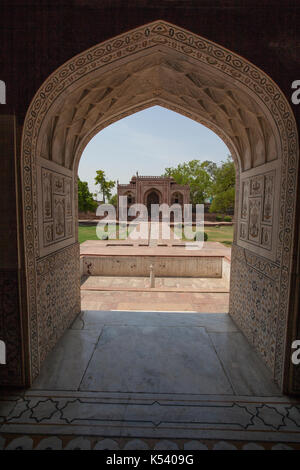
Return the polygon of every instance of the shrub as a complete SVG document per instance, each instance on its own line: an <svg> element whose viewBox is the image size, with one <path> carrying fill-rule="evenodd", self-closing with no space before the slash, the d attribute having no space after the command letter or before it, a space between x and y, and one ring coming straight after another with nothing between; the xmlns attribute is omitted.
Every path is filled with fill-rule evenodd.
<svg viewBox="0 0 300 470"><path fill-rule="evenodd" d="M232 221L232 217L227 215L227 216L224 217L224 221L227 222L231 222Z"/></svg>
<svg viewBox="0 0 300 470"><path fill-rule="evenodd" d="M194 239L197 241L201 240L202 236L202 232L199 231L195 233ZM208 240L208 236L206 232L204 232L203 236L203 240L206 241Z"/></svg>
<svg viewBox="0 0 300 470"><path fill-rule="evenodd" d="M216 221L222 221L222 216L220 215L216 215Z"/></svg>

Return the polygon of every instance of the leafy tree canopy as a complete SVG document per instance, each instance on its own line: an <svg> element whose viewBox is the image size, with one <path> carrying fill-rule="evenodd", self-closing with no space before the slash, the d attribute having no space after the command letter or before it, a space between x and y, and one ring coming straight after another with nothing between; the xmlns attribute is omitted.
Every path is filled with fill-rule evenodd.
<svg viewBox="0 0 300 470"><path fill-rule="evenodd" d="M212 191L213 199L212 203L210 207L210 212L219 212L223 213L229 210L234 209L235 195L235 168L234 163L231 156L228 156L226 161L221 163L223 164L215 170L214 178L214 182L212 186Z"/></svg>
<svg viewBox="0 0 300 470"><path fill-rule="evenodd" d="M93 198L93 194L89 191L88 184L87 182L81 181L79 177L78 180L78 209L80 212L95 211L97 207L97 203L95 202Z"/></svg>
<svg viewBox="0 0 300 470"><path fill-rule="evenodd" d="M170 167L165 169L164 176L173 177L176 182L183 185L188 184L190 187L190 198L192 204L199 204L204 203L206 198L210 197L214 198L210 210L212 212L225 212L234 208L235 194L235 170L234 163L231 156L228 156L227 160L219 166L214 162L207 160L202 162L196 159L180 164L176 167Z"/></svg>
<svg viewBox="0 0 300 470"><path fill-rule="evenodd" d="M109 198L109 203L116 207L117 207L117 194L115 194Z"/></svg>
<svg viewBox="0 0 300 470"><path fill-rule="evenodd" d="M107 197L108 200L111 196L112 190L115 186L115 181L111 180L106 180L105 173L103 170L98 170L97 172L96 170L95 184L99 187L99 191L98 192L102 194L103 202L105 203Z"/></svg>
<svg viewBox="0 0 300 470"><path fill-rule="evenodd" d="M204 203L205 199L211 195L212 187L214 180L214 176L217 166L215 163L208 161L201 162L195 159L185 163L180 164L176 167L170 167L165 169L164 177L173 177L178 184L190 186L190 199L192 204L199 204Z"/></svg>

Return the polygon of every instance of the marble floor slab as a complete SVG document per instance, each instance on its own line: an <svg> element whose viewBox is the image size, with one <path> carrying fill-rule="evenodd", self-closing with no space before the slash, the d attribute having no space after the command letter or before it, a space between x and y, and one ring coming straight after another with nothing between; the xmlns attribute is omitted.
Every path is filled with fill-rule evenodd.
<svg viewBox="0 0 300 470"><path fill-rule="evenodd" d="M232 389L208 336L204 328L198 327L191 328L178 326L174 327L132 326L105 326L99 340L80 387L80 391L115 391L150 393L201 393L206 394L213 393L232 394Z"/></svg>
<svg viewBox="0 0 300 470"><path fill-rule="evenodd" d="M238 332L237 327L228 314L221 313L217 314L202 314L187 312L150 312L142 311L138 312L134 311L99 311L88 310L82 312L71 325L71 329L82 329L93 330L100 329L105 325L120 325L125 326L129 325L144 326L190 326L205 327L207 332Z"/></svg>
<svg viewBox="0 0 300 470"><path fill-rule="evenodd" d="M220 361L223 367L236 395L265 396L272 396L281 395L278 387L273 383L270 372L250 345L245 339L242 333L238 332L224 332L220 333L214 332L209 332L209 336L213 343Z"/></svg>
<svg viewBox="0 0 300 470"><path fill-rule="evenodd" d="M21 398L17 396L4 396L4 395L0 397L0 425L5 422L7 417L12 411L15 408L17 401Z"/></svg>
<svg viewBox="0 0 300 470"><path fill-rule="evenodd" d="M268 370L231 319L228 314L206 314L179 312L84 311L79 315L70 328L64 335L44 363L40 374L33 385L32 390L69 390L150 393L163 393L224 394L272 396L280 395L278 388L272 381Z"/></svg>
<svg viewBox="0 0 300 470"><path fill-rule="evenodd" d="M77 390L79 386L97 343L102 330L74 330L68 329L53 350L46 359L42 367L41 372L33 384L33 389L48 390Z"/></svg>

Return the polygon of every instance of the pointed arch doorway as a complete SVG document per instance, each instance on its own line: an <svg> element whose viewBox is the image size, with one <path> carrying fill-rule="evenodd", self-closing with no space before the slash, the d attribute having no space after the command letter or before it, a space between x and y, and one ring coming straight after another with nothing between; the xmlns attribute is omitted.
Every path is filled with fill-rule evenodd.
<svg viewBox="0 0 300 470"><path fill-rule="evenodd" d="M28 331L24 332L27 349L27 383L31 383L38 374L42 363L61 335L80 310L79 267L79 248L77 240L77 172L80 156L88 141L104 127L130 114L154 105L160 105L189 117L207 126L219 135L230 149L236 165L237 182L236 209L237 219L232 252L230 314L272 372L274 379L283 390L296 393L300 388L300 382L290 361L290 342L296 333L296 318L289 304L295 217L296 177L298 165L298 147L296 123L288 103L278 87L265 73L243 58L208 40L163 21L155 21L93 47L66 62L48 78L37 92L28 110L24 124L22 143L22 196L24 220L24 245L26 272Z"/></svg>
<svg viewBox="0 0 300 470"><path fill-rule="evenodd" d="M157 205L161 203L161 195L157 190L153 189L152 189L148 191L145 198L145 204L147 208L148 214L148 218L152 217L151 216L151 209L152 205Z"/></svg>

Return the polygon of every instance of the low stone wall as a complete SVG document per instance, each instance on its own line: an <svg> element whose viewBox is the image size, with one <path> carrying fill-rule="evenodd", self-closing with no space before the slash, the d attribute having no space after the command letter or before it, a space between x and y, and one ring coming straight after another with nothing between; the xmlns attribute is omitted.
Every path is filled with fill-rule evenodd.
<svg viewBox="0 0 300 470"><path fill-rule="evenodd" d="M198 256L184 257L174 256L170 257L150 256L93 256L81 256L81 275L126 276L149 276L151 263L153 265L156 276L179 277L193 277L222 278L223 262L221 256Z"/></svg>

